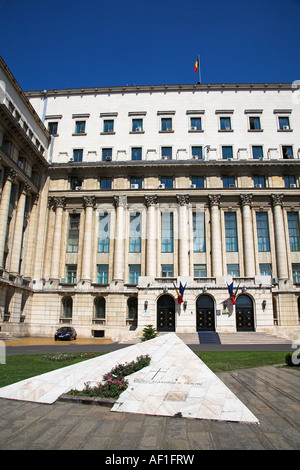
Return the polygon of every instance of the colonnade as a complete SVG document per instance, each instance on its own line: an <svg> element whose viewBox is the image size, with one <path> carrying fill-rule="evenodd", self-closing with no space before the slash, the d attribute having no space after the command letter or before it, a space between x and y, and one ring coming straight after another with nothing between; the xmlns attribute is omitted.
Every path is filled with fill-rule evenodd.
<svg viewBox="0 0 300 470"><path fill-rule="evenodd" d="M252 219L252 194L241 194L240 199L242 218L244 273L245 277L255 277L254 239ZM211 273L212 277L222 276L222 252L220 211L221 195L217 194L208 195L210 211L210 230L211 236L210 247L206 247L211 250ZM114 196L114 202L116 214L115 237L113 263L113 281L124 281L124 237L127 196ZM287 254L282 206L283 194L271 194L273 207L275 246L276 246L277 275L279 279L288 279ZM146 252L146 263L145 272L147 276L156 277L157 273L156 216L157 195L145 195L145 204L147 209ZM178 271L180 276L189 276L188 210L189 195L176 195L179 208L179 219ZM83 204L85 211L85 218L83 239L82 260L81 280L91 281L92 239L93 212L96 207L95 196L83 196ZM59 263L61 255L63 214L66 204L66 197L50 197L51 204L55 211L55 221L51 262L51 279L59 279ZM17 211L20 215L24 209L24 200L21 193ZM7 198L5 187L3 199L3 217L4 217ZM16 246L12 266L16 266L18 254Z"/></svg>

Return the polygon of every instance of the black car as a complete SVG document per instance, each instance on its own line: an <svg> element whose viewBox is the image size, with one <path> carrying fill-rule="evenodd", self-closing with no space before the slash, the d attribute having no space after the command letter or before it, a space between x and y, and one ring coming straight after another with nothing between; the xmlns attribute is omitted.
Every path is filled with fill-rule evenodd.
<svg viewBox="0 0 300 470"><path fill-rule="evenodd" d="M76 340L77 336L76 330L72 327L60 327L56 332L54 337L55 341L58 340L69 340L73 339Z"/></svg>

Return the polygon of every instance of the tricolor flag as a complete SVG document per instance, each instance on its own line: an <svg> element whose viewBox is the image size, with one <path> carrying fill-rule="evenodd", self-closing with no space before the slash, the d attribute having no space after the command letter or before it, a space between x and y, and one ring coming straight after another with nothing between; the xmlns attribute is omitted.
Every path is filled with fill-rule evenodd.
<svg viewBox="0 0 300 470"><path fill-rule="evenodd" d="M197 73L199 66L199 56L198 56L195 63L194 68L195 73Z"/></svg>
<svg viewBox="0 0 300 470"><path fill-rule="evenodd" d="M235 290L234 292L233 287L233 282L229 285L227 285L228 287L229 294L231 299L234 305L235 304L236 304L235 298L239 287L239 285Z"/></svg>
<svg viewBox="0 0 300 470"><path fill-rule="evenodd" d="M179 292L178 290L174 283L173 281L173 283L174 287L176 291L178 298L178 304L184 303L183 302L183 297L184 291L186 287L186 285L183 287L182 283L180 282Z"/></svg>

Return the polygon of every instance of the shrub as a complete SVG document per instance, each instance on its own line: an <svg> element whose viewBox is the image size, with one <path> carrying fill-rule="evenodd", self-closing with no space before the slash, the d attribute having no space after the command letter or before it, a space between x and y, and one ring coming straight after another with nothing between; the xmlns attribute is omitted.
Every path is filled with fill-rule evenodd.
<svg viewBox="0 0 300 470"><path fill-rule="evenodd" d="M158 334L156 330L153 326L154 325L146 325L146 326L143 330L143 335L141 339L142 342L145 341L155 338L157 335Z"/></svg>

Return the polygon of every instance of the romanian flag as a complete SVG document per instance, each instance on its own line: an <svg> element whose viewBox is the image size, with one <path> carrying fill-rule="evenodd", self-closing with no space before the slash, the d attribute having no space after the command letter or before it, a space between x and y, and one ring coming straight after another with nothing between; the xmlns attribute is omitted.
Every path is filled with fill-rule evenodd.
<svg viewBox="0 0 300 470"><path fill-rule="evenodd" d="M197 72L199 67L199 56L198 56L195 63L194 67L194 71Z"/></svg>
<svg viewBox="0 0 300 470"><path fill-rule="evenodd" d="M235 298L239 287L239 285L235 290L234 292L233 287L233 281L229 286L228 284L228 289L230 297L234 305L235 304L236 304Z"/></svg>
<svg viewBox="0 0 300 470"><path fill-rule="evenodd" d="M183 302L183 294L186 286L184 287L183 288L181 281L180 283L179 292L178 290L174 283L173 281L173 284L176 291L178 298L178 304L184 303Z"/></svg>

